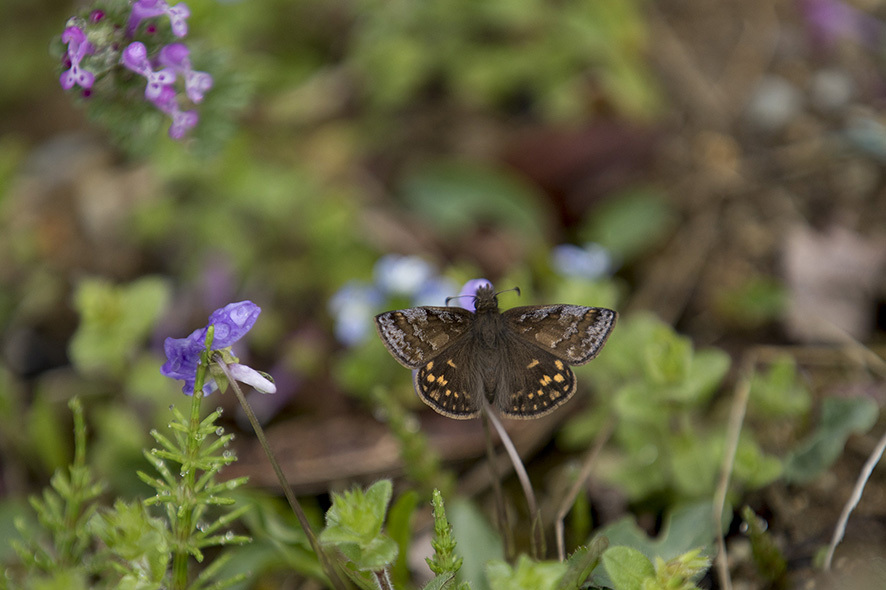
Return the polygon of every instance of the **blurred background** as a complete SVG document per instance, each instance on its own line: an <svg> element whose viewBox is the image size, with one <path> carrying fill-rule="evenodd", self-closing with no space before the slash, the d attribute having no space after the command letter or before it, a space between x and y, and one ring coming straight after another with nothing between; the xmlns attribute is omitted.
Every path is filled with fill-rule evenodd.
<svg viewBox="0 0 886 590"><path fill-rule="evenodd" d="M168 405L188 403L177 384L159 375L165 337L185 337L225 303L249 298L264 310L255 330L234 349L245 362L276 377L278 394L252 398L299 492L316 495L383 476L397 476L400 487L437 485L448 476L460 492L482 498L484 442L479 424L451 421L425 408L411 391L410 374L391 359L375 335L371 317L388 309L443 302L469 278L487 277L500 289L519 286L523 293L502 295L502 306L560 302L615 308L622 316L612 342L595 362L580 368L577 398L544 420L507 424L526 456L535 482L556 498L560 479L609 423L651 405L657 388L633 388L629 401L617 402L616 390L642 369L638 350L694 350L706 384L685 413L681 442L692 446L690 432L722 431L736 378L750 353L765 366L751 462L733 501L765 515L795 577L805 580L878 433L876 411L886 400L881 363L865 355L882 350L886 325L886 146L885 7L880 0L665 0L547 1L191 0L190 37L224 52L233 125L204 112L194 139L175 143L159 129L151 141L122 138L90 120L58 85L58 65L48 48L78 6L58 1L4 0L0 47L0 538L13 535L11 521L72 453L68 398L82 396L90 420L92 461L114 495L146 494L134 471L145 466L141 449L153 444L147 432L169 420ZM709 496L718 464L693 455L664 469L661 480L637 477L657 459L643 459L625 474L626 459L650 450L625 431L616 433L588 495L595 526L631 512L649 534L659 529L662 512L676 501ZM822 399L863 400L868 416L838 431L835 455L808 478L785 479L787 458L820 432ZM237 438L239 461L229 475L249 474L255 487L275 495L274 480L230 396L213 396ZM886 536L883 477L876 474L846 543L882 549ZM421 436L441 462L423 466L403 454L410 436ZM766 407L766 391L786 404ZM763 584L749 565L746 579Z"/></svg>

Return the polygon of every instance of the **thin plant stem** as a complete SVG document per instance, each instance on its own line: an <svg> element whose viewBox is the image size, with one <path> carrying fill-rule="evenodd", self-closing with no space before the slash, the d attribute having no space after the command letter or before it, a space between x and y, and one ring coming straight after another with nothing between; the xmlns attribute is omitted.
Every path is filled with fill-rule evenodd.
<svg viewBox="0 0 886 590"><path fill-rule="evenodd" d="M220 355L216 354L213 359L225 375L228 381L256 434L257 439L265 452L277 477L286 498L291 508L297 517L304 531L313 550L317 556L321 565L330 581L337 590L346 590L346 586L339 576L337 571L329 560L328 556L321 545L291 487L288 483L277 460L266 438L264 431L236 381L232 376L227 365L222 359Z"/></svg>
<svg viewBox="0 0 886 590"><path fill-rule="evenodd" d="M498 470L497 460L489 424L489 419L486 412L480 414L484 430L486 445L487 460L490 472L497 518L496 519L500 535L504 544L504 552L508 561L512 561L515 557L514 543L507 512L504 502L504 496L501 484L501 477Z"/></svg>
<svg viewBox="0 0 886 590"><path fill-rule="evenodd" d="M598 456L602 449L613 433L614 428L611 422L601 430L596 437L593 445L588 451L584 459L580 473L567 493L558 510L555 525L555 532L559 561L565 561L565 528L564 524L566 516L572 508L578 495L590 476Z"/></svg>
<svg viewBox="0 0 886 590"><path fill-rule="evenodd" d="M524 465L511 439L498 418L491 409L488 403L484 401L483 411L496 430L513 465L527 501L529 513L532 520L533 533L532 537L533 547L536 557L540 557L544 552L544 540L540 514L532 486Z"/></svg>
<svg viewBox="0 0 886 590"><path fill-rule="evenodd" d="M200 444L196 435L200 425L200 412L204 385L208 366L208 362L201 362L197 369L192 399L191 410L189 418L187 452L184 463L181 468L184 481L183 487L187 490L194 490L196 478L194 462L199 451ZM189 553L183 549L186 545L193 528L193 506L189 506L181 512L174 522L175 534L180 547L174 552L172 570L172 587L176 590L183 590L188 587L188 565ZM210 329L207 334L207 349L211 344L213 333Z"/></svg>
<svg viewBox="0 0 886 590"><path fill-rule="evenodd" d="M837 545L841 542L844 536L849 517L860 501L865 487L874 469L881 459L886 449L886 433L884 433L863 467L850 497L843 509L824 559L823 568L826 571L830 570Z"/></svg>
<svg viewBox="0 0 886 590"><path fill-rule="evenodd" d="M733 469L741 431L747 409L755 363L755 355L750 355L747 359L741 371L741 375L737 383L728 421L723 460L713 502L713 521L715 525L718 550L716 565L720 586L724 590L731 590L732 584L728 569L728 558L725 539L723 531L723 511L725 506L731 474Z"/></svg>
<svg viewBox="0 0 886 590"><path fill-rule="evenodd" d="M378 586L379 590L395 590L387 568L382 570L373 572L375 579Z"/></svg>

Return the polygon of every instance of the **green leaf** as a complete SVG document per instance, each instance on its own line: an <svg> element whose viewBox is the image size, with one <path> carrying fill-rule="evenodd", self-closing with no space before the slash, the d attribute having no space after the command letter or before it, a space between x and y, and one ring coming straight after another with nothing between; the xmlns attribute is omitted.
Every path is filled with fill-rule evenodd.
<svg viewBox="0 0 886 590"><path fill-rule="evenodd" d="M785 355L772 362L765 372L756 372L751 381L749 406L750 410L768 417L782 417L805 416L808 412L812 403L811 395L801 380L796 367L796 362L792 356Z"/></svg>
<svg viewBox="0 0 886 590"><path fill-rule="evenodd" d="M849 436L853 434L862 434L868 431L876 422L879 412L876 402L871 398L827 398L822 403L821 418L817 430L802 442L786 457L784 476L788 482L804 483L813 479L825 471L839 457Z"/></svg>
<svg viewBox="0 0 886 590"><path fill-rule="evenodd" d="M475 590L485 590L489 588L485 573L486 563L492 560L502 560L504 556L501 540L499 536L486 519L485 515L471 502L456 498L447 502L447 515L452 527L452 532L459 550L459 554L464 558L457 577L461 581L469 581Z"/></svg>
<svg viewBox="0 0 886 590"><path fill-rule="evenodd" d="M648 537L644 531L640 529L633 517L625 517L597 532L598 535L607 537L611 547L617 545L625 545L639 550L649 558L660 557L665 560L673 559L694 548L703 547L712 552L715 530L710 500L706 500L676 507L667 513L659 536L655 539Z"/></svg>
<svg viewBox="0 0 886 590"><path fill-rule="evenodd" d="M454 586L455 574L454 572L449 572L437 575L424 586L422 590L445 590Z"/></svg>
<svg viewBox="0 0 886 590"><path fill-rule="evenodd" d="M486 224L504 226L520 236L522 243L530 244L541 243L543 239L548 217L538 204L542 201L532 187L515 176L504 171L467 163L452 161L429 164L415 170L403 181L402 192L407 203L443 233L450 236L462 235L470 228Z"/></svg>
<svg viewBox="0 0 886 590"><path fill-rule="evenodd" d="M552 590L557 587L558 580L566 573L567 567L565 563L550 561L537 562L522 554L518 559L516 566L512 567L505 562L497 560L489 561L486 567L486 575L492 590Z"/></svg>
<svg viewBox="0 0 886 590"><path fill-rule="evenodd" d="M398 547L398 557L391 571L393 581L396 587L401 587L405 586L410 577L407 559L409 551L409 545L412 538L412 521L418 503L419 495L415 490L409 490L396 500L389 511L387 521L387 533L396 543Z"/></svg>
<svg viewBox="0 0 886 590"><path fill-rule="evenodd" d="M731 365L731 358L728 353L718 349L705 349L696 351L693 356L689 372L686 378L687 402L697 405L707 402L720 385L728 372Z"/></svg>
<svg viewBox="0 0 886 590"><path fill-rule="evenodd" d="M561 577L556 586L557 590L570 590L578 588L586 581L598 564L602 555L609 546L607 537L599 536L592 540L588 546L579 547L565 561L567 569L566 573Z"/></svg>
<svg viewBox="0 0 886 590"><path fill-rule="evenodd" d="M73 362L80 371L103 373L121 377L129 362L150 332L168 301L170 288L166 281L157 277L145 277L126 285L115 285L103 279L85 279L78 285L74 298L74 304L80 316L80 325L71 340L69 350Z"/></svg>
<svg viewBox="0 0 886 590"><path fill-rule="evenodd" d="M636 190L616 195L595 210L594 214L582 232L582 240L599 243L623 260L628 261L640 255L659 242L673 225L675 218L672 208L660 193L651 189Z"/></svg>
<svg viewBox="0 0 886 590"><path fill-rule="evenodd" d="M642 590L642 584L644 580L655 576L655 569L652 563L642 552L627 546L612 546L602 554L602 562L616 590Z"/></svg>

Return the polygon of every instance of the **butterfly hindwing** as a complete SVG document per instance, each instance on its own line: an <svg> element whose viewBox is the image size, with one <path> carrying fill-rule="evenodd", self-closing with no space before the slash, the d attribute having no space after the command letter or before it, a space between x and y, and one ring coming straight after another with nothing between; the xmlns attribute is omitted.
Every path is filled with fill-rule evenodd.
<svg viewBox="0 0 886 590"><path fill-rule="evenodd" d="M541 347L513 337L508 347L512 352L508 361L509 367L499 380L496 398L499 411L507 417L522 419L534 418L545 415L569 400L576 391L576 378L567 363Z"/></svg>
<svg viewBox="0 0 886 590"><path fill-rule="evenodd" d="M454 419L467 419L476 417L480 412L480 400L479 396L483 395L482 384L478 377L478 373L469 366L473 357L469 351L471 343L462 341L448 348L440 355L428 361L414 372L413 382L416 391L420 398L437 412Z"/></svg>
<svg viewBox="0 0 886 590"><path fill-rule="evenodd" d="M512 334L523 341L541 348L570 365L581 365L593 359L604 345L616 322L617 313L609 309L560 304L558 305L525 306L509 309L502 313Z"/></svg>
<svg viewBox="0 0 886 590"><path fill-rule="evenodd" d="M387 312L377 315L375 320L378 333L387 348L398 362L409 369L418 369L455 342L469 330L475 315L467 310L455 307L416 307L407 309Z"/></svg>

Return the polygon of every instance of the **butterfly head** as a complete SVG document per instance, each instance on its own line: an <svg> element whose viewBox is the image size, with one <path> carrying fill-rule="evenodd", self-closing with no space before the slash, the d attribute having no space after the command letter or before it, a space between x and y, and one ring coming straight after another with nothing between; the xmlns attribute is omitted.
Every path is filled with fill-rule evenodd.
<svg viewBox="0 0 886 590"><path fill-rule="evenodd" d="M491 284L485 284L487 285L482 285L478 288L474 297L474 301L475 309L477 314L492 312L498 311L498 305L497 294L495 293Z"/></svg>

